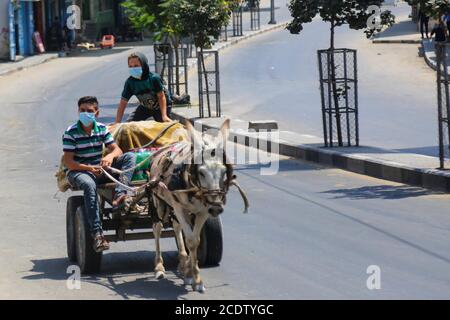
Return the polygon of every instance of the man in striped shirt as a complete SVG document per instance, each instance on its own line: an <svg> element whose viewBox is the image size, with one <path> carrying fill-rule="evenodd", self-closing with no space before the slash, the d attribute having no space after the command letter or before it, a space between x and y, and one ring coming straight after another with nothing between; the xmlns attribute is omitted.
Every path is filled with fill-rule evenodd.
<svg viewBox="0 0 450 320"><path fill-rule="evenodd" d="M94 240L94 251L99 252L109 249L109 244L103 235L102 231L99 204L97 194L97 185L107 181L103 175L102 168L113 167L123 170L127 170L135 165L135 156L131 153L124 154L108 131L105 125L96 121L99 114L98 100L94 97L83 97L78 100L79 121L68 128L63 136L64 163L68 170L67 176L71 185L84 191L85 217L89 224L90 230ZM117 185L113 206L117 206L121 204L126 196L126 190ZM124 174L127 183L132 180L133 171ZM107 155L103 157L103 146L107 147Z"/></svg>

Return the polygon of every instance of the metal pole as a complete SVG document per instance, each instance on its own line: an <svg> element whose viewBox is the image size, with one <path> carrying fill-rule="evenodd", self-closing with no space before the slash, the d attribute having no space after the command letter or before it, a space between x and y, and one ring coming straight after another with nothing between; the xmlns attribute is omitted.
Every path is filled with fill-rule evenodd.
<svg viewBox="0 0 450 320"><path fill-rule="evenodd" d="M439 133L439 145L440 165L440 169L444 169L444 157L445 159L443 132L443 125L442 102L442 74L441 76L442 70L442 56L441 47L438 45L436 45L437 61L437 86L438 108L438 117L439 127L438 125Z"/></svg>
<svg viewBox="0 0 450 320"><path fill-rule="evenodd" d="M270 19L269 24L276 24L275 15L275 0L271 0L271 6L270 11L271 9L271 15Z"/></svg>

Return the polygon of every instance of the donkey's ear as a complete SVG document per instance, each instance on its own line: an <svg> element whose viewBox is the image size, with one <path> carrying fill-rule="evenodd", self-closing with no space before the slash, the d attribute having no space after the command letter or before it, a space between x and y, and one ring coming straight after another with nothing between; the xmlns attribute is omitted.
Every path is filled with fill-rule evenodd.
<svg viewBox="0 0 450 320"><path fill-rule="evenodd" d="M185 126L188 132L191 133L193 130L194 132L194 129L190 121L186 119L184 125L185 123Z"/></svg>
<svg viewBox="0 0 450 320"><path fill-rule="evenodd" d="M189 120L186 120L185 125L188 132L188 135L190 139L192 144L199 150L202 150L203 140L200 134L195 130L193 126Z"/></svg>
<svg viewBox="0 0 450 320"><path fill-rule="evenodd" d="M230 119L226 119L222 125L220 129L221 136L223 140L223 142L226 142L228 140L230 127Z"/></svg>

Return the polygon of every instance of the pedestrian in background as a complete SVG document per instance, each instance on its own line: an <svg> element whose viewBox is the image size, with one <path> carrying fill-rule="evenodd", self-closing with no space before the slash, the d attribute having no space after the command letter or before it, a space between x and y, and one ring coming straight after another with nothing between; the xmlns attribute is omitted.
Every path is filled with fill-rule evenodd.
<svg viewBox="0 0 450 320"><path fill-rule="evenodd" d="M423 40L424 38L424 30L426 34L426 38L429 39L429 16L428 16L420 9L419 13L420 25L420 30L422 38Z"/></svg>
<svg viewBox="0 0 450 320"><path fill-rule="evenodd" d="M440 43L444 43L447 41L448 35L447 29L442 18L439 18L439 22L434 26L431 32L431 36L432 38L434 34L435 35L435 39L434 39L436 44Z"/></svg>
<svg viewBox="0 0 450 320"><path fill-rule="evenodd" d="M55 17L55 18L50 29L49 28L50 47L52 50L61 51L63 50L63 30L62 28L58 17Z"/></svg>
<svg viewBox="0 0 450 320"><path fill-rule="evenodd" d="M443 16L443 20L446 26L448 34L450 31L450 14L449 12L445 12L447 13Z"/></svg>

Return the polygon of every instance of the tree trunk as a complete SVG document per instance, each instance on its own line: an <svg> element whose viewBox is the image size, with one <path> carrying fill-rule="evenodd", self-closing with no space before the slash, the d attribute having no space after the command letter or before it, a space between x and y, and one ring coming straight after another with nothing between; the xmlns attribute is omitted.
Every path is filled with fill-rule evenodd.
<svg viewBox="0 0 450 320"><path fill-rule="evenodd" d="M342 131L340 115L339 106L339 98L337 90L336 75L336 69L334 52L335 48L335 24L333 20L331 23L331 28L330 47L329 52L330 50L330 66L328 66L329 74L329 78L331 78L332 89L333 93L333 99L335 111L337 132L338 144L341 148L343 146Z"/></svg>
<svg viewBox="0 0 450 320"><path fill-rule="evenodd" d="M201 53L201 62L205 80L206 90L207 104L208 110L208 114L210 118L211 116L211 108L209 92L208 77L208 75L206 71L206 67L204 59L203 50L203 48L200 49Z"/></svg>

